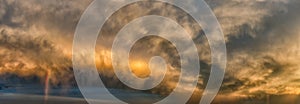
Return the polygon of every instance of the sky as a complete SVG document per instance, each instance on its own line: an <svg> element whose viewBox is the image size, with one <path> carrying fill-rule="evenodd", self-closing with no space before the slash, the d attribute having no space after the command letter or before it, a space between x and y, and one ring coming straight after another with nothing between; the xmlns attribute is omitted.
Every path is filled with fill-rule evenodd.
<svg viewBox="0 0 300 104"><path fill-rule="evenodd" d="M299 0L205 0L215 14L220 24L224 34L227 50L227 66L224 80L219 94L223 95L242 96L258 96L262 94L283 95L288 94L295 95L300 95L300 67L299 63L300 53L300 14L298 13L300 2ZM0 0L0 75L5 75L7 74L16 75L22 78L37 76L42 82L50 75L50 83L54 86L63 83L67 85L73 77L72 66L72 42L76 26L81 16L84 11L92 1L90 0L28 0L24 1L20 0ZM111 62L111 46L115 36L121 28L132 20L141 16L148 15L160 15L170 18L179 24L190 33L197 47L201 65L201 67L197 90L202 92L206 84L210 71L211 61L209 45L204 33L199 25L186 13L180 9L168 4L157 2L152 3L146 2L139 2L124 7L113 14L105 23L100 33L95 51L96 64L100 74L107 86L127 89L128 88L119 82L114 74ZM158 37L147 37L138 41L133 47L130 54L130 66L136 76L145 77L150 73L147 67L147 61L154 55L159 55L166 59L168 71L164 80L160 85L151 90L151 92L164 95L170 93L176 85L180 71L180 59L174 46L168 41Z"/></svg>

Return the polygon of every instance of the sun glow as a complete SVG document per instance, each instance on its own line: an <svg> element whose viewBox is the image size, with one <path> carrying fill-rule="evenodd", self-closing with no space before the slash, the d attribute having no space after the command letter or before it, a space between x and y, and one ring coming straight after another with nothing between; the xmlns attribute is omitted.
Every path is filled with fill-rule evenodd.
<svg viewBox="0 0 300 104"><path fill-rule="evenodd" d="M149 77L151 72L148 66L148 65L147 61L140 59L130 58L129 61L129 67L132 73L138 77L140 78L144 78ZM96 61L98 69L104 71L112 70L113 68L111 60L111 51L107 50L101 50L96 53Z"/></svg>
<svg viewBox="0 0 300 104"><path fill-rule="evenodd" d="M138 77L143 78L149 77L149 76L151 72L149 69L148 64L144 61L134 60L129 62L131 63L129 64L132 72L133 73Z"/></svg>

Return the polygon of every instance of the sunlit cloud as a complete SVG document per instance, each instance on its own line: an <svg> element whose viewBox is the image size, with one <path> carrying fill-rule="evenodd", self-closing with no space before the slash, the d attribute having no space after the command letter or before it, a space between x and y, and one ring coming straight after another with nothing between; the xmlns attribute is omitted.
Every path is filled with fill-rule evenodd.
<svg viewBox="0 0 300 104"><path fill-rule="evenodd" d="M298 77L300 74L300 42L300 30L299 25L300 21L299 8L300 2L296 0L206 0L217 17L223 29L227 44L228 56L228 60L225 79L220 93L224 95L239 96L255 96L261 94L273 94L275 95L288 94L300 95L300 80ZM21 77L38 76L42 81L46 81L47 77L47 73L51 72L50 85L55 85L68 82L73 78L71 56L73 34L77 23L81 15L91 1L87 0L62 1L58 0L43 1L39 0L28 0L25 2L18 0L0 0L0 75L8 74L15 74ZM118 11L109 18L101 32L98 41L95 52L96 56L81 56L84 57L95 57L96 63L100 76L111 80L105 81L108 86L124 87L114 74L111 59L111 47L114 37L123 26L138 17L150 14L160 15L168 17L182 25L193 38L199 51L199 57L201 60L201 71L198 84L196 91L201 92L206 84L210 69L210 52L209 45L201 28L194 20L180 9L170 5L158 2L151 4L147 2L140 2L129 5ZM168 72L162 84L152 90L150 92L165 95L171 92L177 84L178 78L180 74L180 59L174 46L164 39L156 38L146 38L139 42L132 48L132 52L129 63L133 73L141 77L146 77L150 72L148 65L149 58L153 55L159 55L166 59L168 66ZM83 60L84 64L94 63ZM179 86L185 89L189 90L190 88ZM83 55L88 52L82 51ZM188 78L184 79L188 82Z"/></svg>

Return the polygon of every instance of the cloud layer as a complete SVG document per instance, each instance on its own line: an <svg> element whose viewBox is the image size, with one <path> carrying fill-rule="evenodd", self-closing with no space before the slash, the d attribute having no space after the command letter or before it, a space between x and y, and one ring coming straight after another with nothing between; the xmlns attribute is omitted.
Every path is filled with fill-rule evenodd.
<svg viewBox="0 0 300 104"><path fill-rule="evenodd" d="M300 94L299 80L300 68L299 62L300 54L300 42L299 13L298 13L300 2L295 0L206 0L217 17L222 27L226 39L228 54L228 66L226 70L226 74L221 92L223 94L254 96L260 94ZM65 76L72 76L71 63L71 50L73 34L77 23L82 13L91 1L74 0L70 1L50 0L52 1L32 0L23 1L17 0L0 0L0 57L0 74L13 73L24 77L34 75L44 78L44 71L52 70L53 74L53 83L59 83L57 79L65 78ZM201 61L201 73L198 86L200 92L204 87L209 74L210 58L210 52L209 45L204 34L194 20L181 10L173 6L157 2L151 4L148 2L139 2L125 7L114 14L105 24L98 41L96 50L97 54L96 58L99 70L107 79L116 81L107 81L108 85L115 86L119 86L119 82L112 72L112 68L110 60L110 50L114 37L121 28L132 20L138 17L151 14L159 15L168 17L174 20L184 27L193 37L193 39L196 43ZM179 64L177 52L172 45L165 40L156 38L147 38L139 42L133 49L132 59L138 60L139 57L146 61L151 55L162 55L169 63L170 72L168 77L162 85L152 92L156 93L170 93L176 84L180 66ZM166 92L161 91L166 89Z"/></svg>

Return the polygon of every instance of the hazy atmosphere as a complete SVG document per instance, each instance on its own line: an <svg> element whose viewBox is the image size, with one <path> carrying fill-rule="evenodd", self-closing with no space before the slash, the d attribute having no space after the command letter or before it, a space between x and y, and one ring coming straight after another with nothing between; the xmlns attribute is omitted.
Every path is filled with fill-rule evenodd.
<svg viewBox="0 0 300 104"><path fill-rule="evenodd" d="M220 24L224 34L227 50L227 67L225 71L225 76L219 92L214 101L217 104L253 104L282 104L280 103L293 104L300 103L300 37L300 0L205 0L215 14ZM74 76L72 65L72 46L74 33L78 22L82 14L93 0L0 0L0 103L6 99L1 97L2 93L22 92L22 94L29 94L47 96L46 100L52 97L60 96L73 98L84 103L79 91L70 95L70 89L76 89L76 83ZM188 103L195 104L193 103L198 102L207 83L208 78L210 74L211 58L211 54L208 41L203 31L193 18L180 8L161 2L150 2L153 0L145 0L125 6L113 14L106 22L100 32L97 42L95 58L100 77L107 87L114 90L109 90L113 93L117 90L136 91L121 83L114 73L111 60L111 49L114 38L121 28L136 18L147 15L158 15L167 17L175 21L179 24L190 34L197 47L201 66L199 80L193 95ZM129 59L129 65L133 73L139 77L147 77L149 74L148 62L151 57L155 55L162 56L166 61L168 71L163 81L156 87L150 90L142 91L142 93L149 94L161 99L171 93L177 84L180 73L180 58L174 45L163 38L150 36L137 41L132 48ZM1 83L7 84L10 87L28 87L41 89L41 93L27 92L21 90L5 91L1 91ZM182 86L183 90L189 90L189 88ZM127 100L126 98L118 97L118 98ZM55 89L59 89L56 94ZM160 76L161 74L154 75Z"/></svg>

